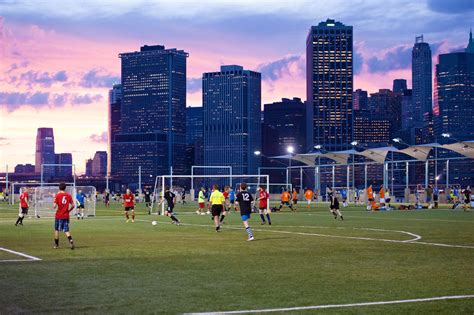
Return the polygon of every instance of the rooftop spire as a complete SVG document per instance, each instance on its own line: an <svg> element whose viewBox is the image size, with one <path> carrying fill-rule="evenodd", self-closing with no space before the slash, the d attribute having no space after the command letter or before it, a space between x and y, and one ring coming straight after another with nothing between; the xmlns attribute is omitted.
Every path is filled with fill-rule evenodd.
<svg viewBox="0 0 474 315"><path fill-rule="evenodd" d="M472 53L474 53L474 43L472 35L472 28L470 28L469 39L469 41L467 47L466 46L465 52Z"/></svg>

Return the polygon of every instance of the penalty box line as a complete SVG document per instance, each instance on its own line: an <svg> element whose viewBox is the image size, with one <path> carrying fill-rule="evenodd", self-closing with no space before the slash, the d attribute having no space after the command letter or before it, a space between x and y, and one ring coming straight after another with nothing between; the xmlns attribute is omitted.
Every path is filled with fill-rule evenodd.
<svg viewBox="0 0 474 315"><path fill-rule="evenodd" d="M36 261L40 261L43 259L33 256L20 252L12 250L6 248L0 247L0 251L4 251L18 256L24 257L27 259L12 259L0 260L0 262L23 262Z"/></svg>
<svg viewBox="0 0 474 315"><path fill-rule="evenodd" d="M184 313L187 315L200 315L235 314L258 313L281 312L286 312L306 310L322 309L341 308L361 307L365 306L388 305L392 304L415 303L437 301L447 300L462 299L469 299L474 298L474 295L458 295L454 296L446 296L426 298L422 298L399 300L386 301L370 302L354 303L346 304L330 304L324 305L306 306L298 307L278 308L270 309L248 310L226 311L221 311L190 313Z"/></svg>

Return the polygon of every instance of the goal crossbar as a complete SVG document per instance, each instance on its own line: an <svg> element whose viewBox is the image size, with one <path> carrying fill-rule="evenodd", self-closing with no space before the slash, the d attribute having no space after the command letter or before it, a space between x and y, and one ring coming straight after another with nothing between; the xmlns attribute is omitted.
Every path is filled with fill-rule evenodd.
<svg viewBox="0 0 474 315"><path fill-rule="evenodd" d="M154 204L157 194L157 185L161 179L161 194L160 198L164 195L165 191L166 179L172 180L178 178L182 178L191 179L191 183L195 178L209 178L213 179L218 178L229 178L232 183L232 179L247 178L258 178L258 185L262 184L266 186L266 190L269 191L270 186L269 179L269 175L263 174L239 175L235 174L219 175L197 175L191 174L193 175L160 175L155 178L154 191L154 197L152 200L151 209L153 209ZM163 216L165 207L163 202L161 205L161 213ZM267 202L267 209L269 212L269 202ZM260 178L265 180L260 184Z"/></svg>

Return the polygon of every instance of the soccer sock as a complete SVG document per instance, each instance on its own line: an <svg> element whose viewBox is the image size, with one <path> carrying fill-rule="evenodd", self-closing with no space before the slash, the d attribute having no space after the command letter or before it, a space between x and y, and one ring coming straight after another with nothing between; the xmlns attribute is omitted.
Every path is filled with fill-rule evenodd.
<svg viewBox="0 0 474 315"><path fill-rule="evenodd" d="M260 214L260 215L262 222L266 223L265 222L265 218L263 214Z"/></svg>
<svg viewBox="0 0 474 315"><path fill-rule="evenodd" d="M55 245L58 246L59 246L59 239L58 238L56 239L55 237L54 242L55 240Z"/></svg>
<svg viewBox="0 0 474 315"><path fill-rule="evenodd" d="M70 243L73 243L72 236L69 236L67 237Z"/></svg>
<svg viewBox="0 0 474 315"><path fill-rule="evenodd" d="M129 214L127 212L126 214L126 218L128 221L129 217Z"/></svg>
<svg viewBox="0 0 474 315"><path fill-rule="evenodd" d="M135 214L133 212L132 216L132 220L136 219L135 218Z"/></svg>
<svg viewBox="0 0 474 315"><path fill-rule="evenodd" d="M20 223L21 219L21 217L19 216L15 224L16 225Z"/></svg>
<svg viewBox="0 0 474 315"><path fill-rule="evenodd" d="M270 224L271 224L270 214L266 214L267 219Z"/></svg>
<svg viewBox="0 0 474 315"><path fill-rule="evenodd" d="M246 226L246 231L248 234L249 238L253 237L253 234L251 229L249 225L247 228Z"/></svg>
<svg viewBox="0 0 474 315"><path fill-rule="evenodd" d="M225 217L225 215L221 215L220 220L221 224L222 223Z"/></svg>
<svg viewBox="0 0 474 315"><path fill-rule="evenodd" d="M179 221L176 217L175 215L171 215L170 218L175 222L179 222Z"/></svg>
<svg viewBox="0 0 474 315"><path fill-rule="evenodd" d="M336 210L337 214L341 217L342 217L342 215L340 211L341 210Z"/></svg>
<svg viewBox="0 0 474 315"><path fill-rule="evenodd" d="M20 218L20 224L22 224L24 217L25 216L20 216L19 220Z"/></svg>

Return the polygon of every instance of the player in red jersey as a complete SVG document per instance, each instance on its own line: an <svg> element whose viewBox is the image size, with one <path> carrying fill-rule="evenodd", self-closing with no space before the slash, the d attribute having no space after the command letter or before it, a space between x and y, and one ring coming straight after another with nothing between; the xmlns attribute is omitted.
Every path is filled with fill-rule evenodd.
<svg viewBox="0 0 474 315"><path fill-rule="evenodd" d="M268 204L269 194L265 189L264 185L260 185L258 188L258 193L259 209L259 213L262 221L262 225L266 224L265 217L265 215L267 219L270 226L271 224L270 213L268 210Z"/></svg>
<svg viewBox="0 0 474 315"><path fill-rule="evenodd" d="M132 194L130 189L127 189L126 192L123 197L123 203L126 220L127 224L129 221L129 211L132 211L132 223L134 222L135 216L134 208L135 204L135 196Z"/></svg>
<svg viewBox="0 0 474 315"><path fill-rule="evenodd" d="M227 210L231 211L230 210L230 205L229 194L230 188L229 186L225 186L224 188L223 195L225 199L223 210L223 211L220 218L220 223L222 224L224 219L227 214Z"/></svg>
<svg viewBox="0 0 474 315"><path fill-rule="evenodd" d="M29 204L28 200L29 196L28 195L27 188L25 187L21 189L21 191L19 209L19 216L15 224L15 226L20 225L22 226L24 217L28 212Z"/></svg>
<svg viewBox="0 0 474 315"><path fill-rule="evenodd" d="M54 248L57 249L59 248L59 232L63 231L68 239L72 250L74 249L74 243L70 232L69 231L69 225L70 213L74 208L74 203L73 199L70 194L65 191L66 187L66 183L59 183L59 191L56 195L54 199L54 209L56 210L55 219L55 228L54 239L55 243Z"/></svg>

